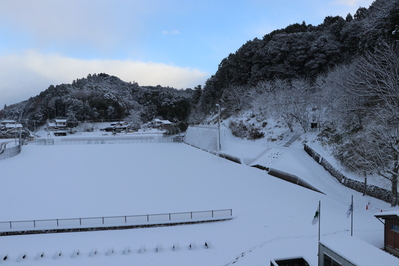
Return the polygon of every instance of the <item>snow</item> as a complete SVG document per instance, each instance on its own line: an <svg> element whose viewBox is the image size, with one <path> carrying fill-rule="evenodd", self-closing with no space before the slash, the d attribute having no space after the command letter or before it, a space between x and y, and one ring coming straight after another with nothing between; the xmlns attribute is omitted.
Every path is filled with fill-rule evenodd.
<svg viewBox="0 0 399 266"><path fill-rule="evenodd" d="M389 254L355 237L327 237L320 242L328 248L346 259L355 265L360 265L364 266L371 265L398 265L398 259L392 255ZM367 253L367 256L363 255Z"/></svg>
<svg viewBox="0 0 399 266"><path fill-rule="evenodd" d="M288 147L282 147L281 142L268 143L239 140L227 134L225 153L253 160L252 164L260 164L296 175L325 193L321 194L270 176L264 171L228 161L182 143L144 143L101 145L60 145L48 146L26 145L19 156L0 161L2 188L0 198L2 205L1 221L135 215L223 209L232 209L234 218L228 221L190 225L109 231L13 236L0 237L0 261L8 265L196 265L269 265L271 260L303 256L312 265L317 265L318 227L311 223L319 200L321 200L321 240L334 236L341 237L350 235L350 219L345 218L352 194L354 197L354 235L377 248L383 248L383 226L373 215L380 210L398 211L398 208L391 208L388 203L360 194L341 185L302 150L299 141ZM370 202L369 209L364 208ZM7 261L1 261L6 255ZM380 265L389 265L381 261ZM209 249L204 245L209 242Z"/></svg>

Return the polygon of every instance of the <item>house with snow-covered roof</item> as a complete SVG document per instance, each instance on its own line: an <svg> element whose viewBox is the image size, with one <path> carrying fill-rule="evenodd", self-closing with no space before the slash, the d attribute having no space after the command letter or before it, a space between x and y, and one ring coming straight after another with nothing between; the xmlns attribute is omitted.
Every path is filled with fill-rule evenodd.
<svg viewBox="0 0 399 266"><path fill-rule="evenodd" d="M383 225L384 223L384 249L398 257L399 257L399 211L391 211L387 212L382 212L374 216L381 221L384 220ZM398 264L396 265L399 265L399 261Z"/></svg>
<svg viewBox="0 0 399 266"><path fill-rule="evenodd" d="M1 122L0 120L0 125L5 126L3 125L10 124L16 124L16 121L14 120L2 120Z"/></svg>
<svg viewBox="0 0 399 266"><path fill-rule="evenodd" d="M66 136L67 134L67 119L55 119L51 121L48 120L47 123L47 130L49 131L53 131L55 136Z"/></svg>
<svg viewBox="0 0 399 266"><path fill-rule="evenodd" d="M154 119L151 121L151 125L153 128L166 129L170 128L172 125L172 123L168 120Z"/></svg>
<svg viewBox="0 0 399 266"><path fill-rule="evenodd" d="M0 123L0 130L9 133L18 132L23 129L23 125L19 123L18 123L14 120L2 120Z"/></svg>
<svg viewBox="0 0 399 266"><path fill-rule="evenodd" d="M52 131L59 130L66 130L67 126L67 120L65 119L55 119L51 121L47 121L47 126L48 130Z"/></svg>

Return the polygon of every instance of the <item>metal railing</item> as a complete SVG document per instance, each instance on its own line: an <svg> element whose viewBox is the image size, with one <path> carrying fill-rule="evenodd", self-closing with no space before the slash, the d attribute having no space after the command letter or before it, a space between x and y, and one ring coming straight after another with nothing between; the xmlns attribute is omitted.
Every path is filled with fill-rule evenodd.
<svg viewBox="0 0 399 266"><path fill-rule="evenodd" d="M13 221L8 221L0 222L0 235L4 235L8 232L24 232L35 231L68 230L88 228L92 229L99 228L111 228L135 226L159 225L168 224L191 223L207 221L212 221L230 219L232 218L232 209L223 209L221 210L213 210L188 212L153 214L139 215L117 216L78 218L52 219L35 220Z"/></svg>
<svg viewBox="0 0 399 266"><path fill-rule="evenodd" d="M98 137L76 138L65 138L59 137L38 139L31 142L32 144L43 145L60 145L81 144L118 144L141 143L173 143L182 142L182 138L178 136L165 137L143 136L132 136L130 137Z"/></svg>
<svg viewBox="0 0 399 266"><path fill-rule="evenodd" d="M8 148L6 148L6 145L11 142L4 142L6 143L1 143L0 150L0 160L1 160L13 157L17 155L21 152L22 148L23 147L19 144L16 146Z"/></svg>

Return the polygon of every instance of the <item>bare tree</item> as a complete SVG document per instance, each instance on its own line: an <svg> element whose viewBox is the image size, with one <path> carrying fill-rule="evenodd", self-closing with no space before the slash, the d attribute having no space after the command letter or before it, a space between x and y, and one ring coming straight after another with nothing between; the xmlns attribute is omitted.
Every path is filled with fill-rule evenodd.
<svg viewBox="0 0 399 266"><path fill-rule="evenodd" d="M276 83L275 86L284 86L275 90L274 97L274 107L279 116L283 119L289 128L292 133L293 127L295 123L299 123L305 133L308 129L310 124L310 113L312 109L313 101L313 95L311 91L311 87L309 83L305 80L301 79L297 79L292 81L291 83Z"/></svg>
<svg viewBox="0 0 399 266"><path fill-rule="evenodd" d="M391 186L392 198L391 205L395 207L398 203L398 195L397 191L399 171L399 51L397 47L386 43L382 43L379 48L372 53L371 52L355 61L348 70L346 85L352 95L360 99L361 105L357 106L363 116L362 120L368 123L362 123L357 134L365 134L363 140L364 144L367 149L367 156L363 156L364 160L372 166L379 175L391 181ZM355 150L360 157L360 152ZM364 162L358 165L361 166Z"/></svg>
<svg viewBox="0 0 399 266"><path fill-rule="evenodd" d="M230 86L228 89L224 90L222 97L223 101L224 102L227 109L232 113L236 113L241 111L249 107L250 103L250 88L247 86Z"/></svg>

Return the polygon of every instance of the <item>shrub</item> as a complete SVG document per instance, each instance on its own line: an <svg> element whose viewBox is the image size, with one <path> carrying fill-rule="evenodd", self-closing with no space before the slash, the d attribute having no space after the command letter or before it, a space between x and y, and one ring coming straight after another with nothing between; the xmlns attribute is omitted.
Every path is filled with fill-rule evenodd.
<svg viewBox="0 0 399 266"><path fill-rule="evenodd" d="M245 122L241 120L237 121L235 120L231 120L229 124L229 127L232 132L233 135L240 138L246 138L250 140L254 140L259 139L264 137L264 132L261 132L260 128L256 126L253 123L252 125Z"/></svg>

